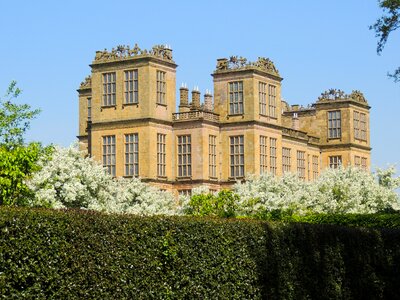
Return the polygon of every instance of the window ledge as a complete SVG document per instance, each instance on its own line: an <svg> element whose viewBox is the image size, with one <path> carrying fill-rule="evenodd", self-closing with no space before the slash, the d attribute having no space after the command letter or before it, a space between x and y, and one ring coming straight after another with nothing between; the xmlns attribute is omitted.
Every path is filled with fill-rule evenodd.
<svg viewBox="0 0 400 300"><path fill-rule="evenodd" d="M259 115L263 117L264 117L271 119L276 120L279 119L275 116L271 116L263 114L260 113Z"/></svg>
<svg viewBox="0 0 400 300"><path fill-rule="evenodd" d="M100 110L102 111L103 109L107 109L114 108L116 110L117 107L116 104L114 105L105 105L101 106Z"/></svg>
<svg viewBox="0 0 400 300"><path fill-rule="evenodd" d="M137 103L124 103L122 104L122 108L124 108L126 106L134 106L138 107L139 106L139 102L135 102Z"/></svg>
<svg viewBox="0 0 400 300"><path fill-rule="evenodd" d="M156 106L162 106L167 107L167 104L156 102Z"/></svg>
<svg viewBox="0 0 400 300"><path fill-rule="evenodd" d="M229 119L230 117L234 117L232 118L236 117L240 117L240 115L243 119L244 117L244 113L240 113L242 114L229 114L227 115L227 119Z"/></svg>
<svg viewBox="0 0 400 300"><path fill-rule="evenodd" d="M178 181L188 181L192 180L192 177L190 176L177 176L176 179Z"/></svg>
<svg viewBox="0 0 400 300"><path fill-rule="evenodd" d="M245 179L245 177L243 176L239 176L241 177L228 177L228 181L232 181L236 182L237 181L241 181Z"/></svg>
<svg viewBox="0 0 400 300"><path fill-rule="evenodd" d="M167 181L168 177L166 176L157 175L157 179Z"/></svg>

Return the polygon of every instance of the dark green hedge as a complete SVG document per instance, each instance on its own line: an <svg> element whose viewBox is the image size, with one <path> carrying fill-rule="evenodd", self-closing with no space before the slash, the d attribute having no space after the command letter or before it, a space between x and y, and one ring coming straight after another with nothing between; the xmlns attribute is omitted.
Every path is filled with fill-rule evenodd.
<svg viewBox="0 0 400 300"><path fill-rule="evenodd" d="M365 227L370 228L400 228L400 213L395 213L385 214L381 213L379 214L313 214L302 216L286 216L281 219L285 221L296 222L301 222L313 224L333 224L345 226Z"/></svg>
<svg viewBox="0 0 400 300"><path fill-rule="evenodd" d="M108 215L90 212L40 210L0 207L0 298L11 299L262 299L396 299L400 293L400 229L376 229L354 228L331 225L319 225L295 223L272 223L250 220L179 217L144 217Z"/></svg>

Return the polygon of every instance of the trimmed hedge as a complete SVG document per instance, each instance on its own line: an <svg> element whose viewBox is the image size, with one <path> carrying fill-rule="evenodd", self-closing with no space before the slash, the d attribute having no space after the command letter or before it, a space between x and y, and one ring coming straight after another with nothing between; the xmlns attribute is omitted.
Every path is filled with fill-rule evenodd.
<svg viewBox="0 0 400 300"><path fill-rule="evenodd" d="M99 214L87 211L60 211L35 209L0 207L0 298L9 299L172 299L365 299L396 299L400 293L400 229L354 228L331 225L319 225L296 223L274 223L252 220L198 218L190 217L143 217Z"/></svg>
<svg viewBox="0 0 400 300"><path fill-rule="evenodd" d="M291 216L284 216L276 218L268 218L271 220L279 220L289 222L300 222L314 224L333 224L345 226L359 227L374 228L400 228L400 213L388 213L386 214L382 213L376 214L313 214L302 216L293 215Z"/></svg>

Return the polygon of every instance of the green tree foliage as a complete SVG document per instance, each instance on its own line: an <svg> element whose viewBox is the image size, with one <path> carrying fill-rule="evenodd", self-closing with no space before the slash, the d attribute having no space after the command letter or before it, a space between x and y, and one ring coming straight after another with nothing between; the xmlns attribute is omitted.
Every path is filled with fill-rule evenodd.
<svg viewBox="0 0 400 300"><path fill-rule="evenodd" d="M4 100L0 98L0 144L10 148L24 144L23 143L23 135L30 126L30 120L34 119L41 111L38 109L32 110L29 104L18 104L13 101L20 95L21 91L17 86L16 81L12 81L9 86Z"/></svg>
<svg viewBox="0 0 400 300"><path fill-rule="evenodd" d="M37 162L42 155L50 150L49 148L45 149L38 143L31 143L25 146L23 136L29 127L30 121L40 113L40 109L32 110L29 104L18 104L13 101L20 95L21 91L17 86L15 81L12 81L9 86L4 99L0 99L0 205L26 205L27 199L31 194L28 187L26 186L25 181L32 173L38 169Z"/></svg>
<svg viewBox="0 0 400 300"><path fill-rule="evenodd" d="M377 45L377 52L379 55L382 51L386 43L391 32L394 31L400 27L400 0L379 0L378 2L380 7L382 8L385 14L380 18L369 28L375 31L376 35L379 39ZM388 74L389 77L393 78L395 82L400 82L400 66L392 74Z"/></svg>
<svg viewBox="0 0 400 300"><path fill-rule="evenodd" d="M226 190L222 190L217 194L207 193L209 194L201 194L193 195L190 199L189 203L185 209L185 213L189 215L202 216L235 217L239 199L239 197L231 191Z"/></svg>
<svg viewBox="0 0 400 300"><path fill-rule="evenodd" d="M39 143L32 143L26 146L22 145L14 146L11 150L4 146L0 146L0 205L28 205L27 199L32 196L31 192L25 183L25 179L31 176L33 172L38 170L37 160L49 149L43 149Z"/></svg>

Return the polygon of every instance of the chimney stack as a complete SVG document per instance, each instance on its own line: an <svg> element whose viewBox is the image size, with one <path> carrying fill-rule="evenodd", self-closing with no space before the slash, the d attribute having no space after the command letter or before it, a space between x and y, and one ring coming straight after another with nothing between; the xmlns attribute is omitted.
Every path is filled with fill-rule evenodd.
<svg viewBox="0 0 400 300"><path fill-rule="evenodd" d="M196 85L192 91L192 97L191 108L192 110L196 110L200 108L200 92L197 86L196 88Z"/></svg>
<svg viewBox="0 0 400 300"><path fill-rule="evenodd" d="M208 111L213 111L213 97L210 90L207 89L204 95L204 109Z"/></svg>
<svg viewBox="0 0 400 300"><path fill-rule="evenodd" d="M187 85L182 83L182 85L180 89L180 99L179 110L180 112L184 112L189 111L189 93L188 95L189 89L185 86Z"/></svg>
<svg viewBox="0 0 400 300"><path fill-rule="evenodd" d="M292 122L292 129L296 130L300 130L300 125L298 115L298 113L293 113Z"/></svg>

